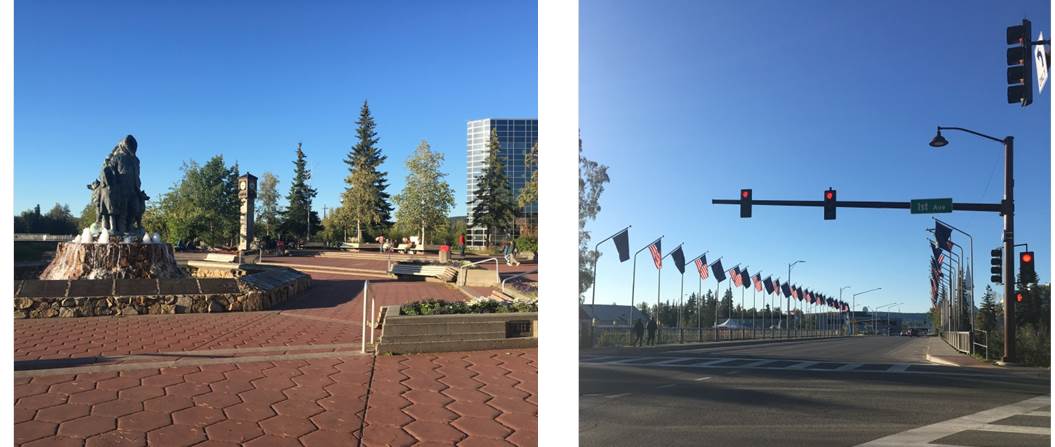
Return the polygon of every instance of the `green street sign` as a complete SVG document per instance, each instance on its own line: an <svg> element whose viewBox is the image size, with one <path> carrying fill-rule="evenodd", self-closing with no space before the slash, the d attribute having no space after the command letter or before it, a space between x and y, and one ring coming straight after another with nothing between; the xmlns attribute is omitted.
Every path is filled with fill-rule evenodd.
<svg viewBox="0 0 1055 447"><path fill-rule="evenodd" d="M953 203L951 198L943 198L941 199L923 199L911 200L911 204L910 208L912 214L948 213L952 212L953 208Z"/></svg>

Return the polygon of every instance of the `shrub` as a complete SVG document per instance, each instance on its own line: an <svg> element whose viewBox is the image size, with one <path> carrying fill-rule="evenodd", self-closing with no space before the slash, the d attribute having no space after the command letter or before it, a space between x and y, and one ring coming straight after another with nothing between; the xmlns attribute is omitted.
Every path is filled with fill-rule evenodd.
<svg viewBox="0 0 1055 447"><path fill-rule="evenodd" d="M529 252L538 253L538 242L536 238L533 238L521 236L515 240L515 245L518 251L525 252Z"/></svg>
<svg viewBox="0 0 1055 447"><path fill-rule="evenodd" d="M401 315L430 315L463 314L510 313L519 312L537 312L537 301L525 301L515 300L510 302L494 300L487 298L478 298L466 302L429 299L401 305Z"/></svg>

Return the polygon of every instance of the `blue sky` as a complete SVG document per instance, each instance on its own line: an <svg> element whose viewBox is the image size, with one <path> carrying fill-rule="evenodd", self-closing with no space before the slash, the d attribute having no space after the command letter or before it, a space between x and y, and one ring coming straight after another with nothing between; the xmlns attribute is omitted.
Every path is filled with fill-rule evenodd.
<svg viewBox="0 0 1055 447"><path fill-rule="evenodd" d="M216 153L258 176L268 170L279 176L281 195L288 193L297 142L303 142L317 195L315 209L337 206L347 168L341 161L354 142L355 123L364 100L368 100L376 122L393 195L401 190L406 172L404 162L423 138L446 155L445 171L457 197L453 215L465 215L466 120L489 117L535 117L537 113L537 8L533 2L460 1L452 4L420 0L399 2L259 2L19 1L15 7L15 214L38 203L46 210L56 202L67 203L77 215L90 199L85 185L96 177L99 165L118 140L129 132L138 138L144 190L156 199L181 177L180 166L186 160L205 161Z"/></svg>
<svg viewBox="0 0 1055 447"><path fill-rule="evenodd" d="M965 127L1000 137L1013 134L1016 140L1016 242L1027 242L1036 253L1041 282L1050 279L1050 85L1026 108L1006 104L1005 28L1029 17L1035 31L1050 35L1048 2L929 1L842 2L838 1L676 1L648 2L581 0L581 121L585 155L611 167L599 219L588 224L595 242L629 224L632 252L663 234L664 253L684 241L687 260L709 249L708 260L721 256L726 267L740 263L785 280L789 261L807 260L793 269L793 282L836 297L841 286L851 285L843 296L881 286L883 290L858 296L858 307L902 302L901 311L924 312L929 306L927 227L932 229L934 215L973 235L979 300L988 281L989 251L1000 243L1001 219L994 213L911 214L906 210L839 209L837 221L824 221L821 208L755 207L751 219L740 219L737 206L710 204L713 198L735 199L741 188L753 188L755 198L822 200L822 190L834 186L840 200L906 201L918 198L952 197L957 202L998 202L1002 195L1002 146L964 133L946 132L950 145L939 151L928 146L937 125ZM610 241L598 266L597 303L630 303L632 261L620 264ZM637 301L656 302L656 271L646 251L638 257ZM677 298L680 277L668 258L662 277L663 300ZM686 273L685 292L697 291L697 275L691 265ZM966 237L954 233L953 240L968 248ZM713 278L703 286L714 290Z"/></svg>

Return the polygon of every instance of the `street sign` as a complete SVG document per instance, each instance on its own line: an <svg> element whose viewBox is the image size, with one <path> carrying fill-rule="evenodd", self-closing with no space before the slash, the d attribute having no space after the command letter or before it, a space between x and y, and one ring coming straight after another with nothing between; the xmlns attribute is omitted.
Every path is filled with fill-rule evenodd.
<svg viewBox="0 0 1055 447"><path fill-rule="evenodd" d="M1038 93L1042 92L1047 79L1048 78L1049 60L1047 45L1043 44L1038 44L1033 47L1033 50L1038 82ZM1039 33L1038 41L1043 41L1044 39L1043 33Z"/></svg>
<svg viewBox="0 0 1055 447"><path fill-rule="evenodd" d="M911 214L947 213L953 212L953 203L951 198L942 198L940 199L919 199L911 200L910 205Z"/></svg>

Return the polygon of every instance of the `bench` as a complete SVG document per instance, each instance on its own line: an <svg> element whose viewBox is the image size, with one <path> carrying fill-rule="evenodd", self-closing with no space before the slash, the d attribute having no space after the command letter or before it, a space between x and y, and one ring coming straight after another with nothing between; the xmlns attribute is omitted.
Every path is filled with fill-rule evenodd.
<svg viewBox="0 0 1055 447"><path fill-rule="evenodd" d="M208 253L203 261L211 262L232 263L237 262L237 255L233 254L215 253Z"/></svg>
<svg viewBox="0 0 1055 447"><path fill-rule="evenodd" d="M457 269L446 265L414 264L395 263L391 269L391 273L398 276L413 276L434 277L449 282L453 281L457 276Z"/></svg>

